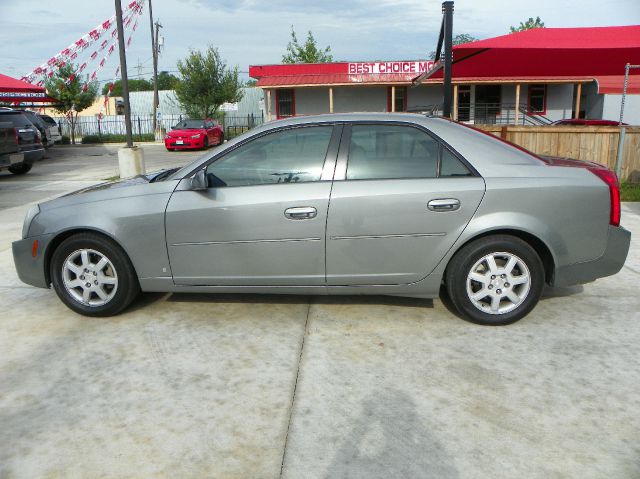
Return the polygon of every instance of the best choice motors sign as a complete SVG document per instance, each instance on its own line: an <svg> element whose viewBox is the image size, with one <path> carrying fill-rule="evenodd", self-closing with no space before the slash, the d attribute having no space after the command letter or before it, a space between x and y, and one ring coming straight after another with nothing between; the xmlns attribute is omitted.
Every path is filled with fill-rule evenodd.
<svg viewBox="0 0 640 479"><path fill-rule="evenodd" d="M428 71L433 65L434 61L392 61L388 62L373 62L351 63L348 64L348 74L419 74Z"/></svg>

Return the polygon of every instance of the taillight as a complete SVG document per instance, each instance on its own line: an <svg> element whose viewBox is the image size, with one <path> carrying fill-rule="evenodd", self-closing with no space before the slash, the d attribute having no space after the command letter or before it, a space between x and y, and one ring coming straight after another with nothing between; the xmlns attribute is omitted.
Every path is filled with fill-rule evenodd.
<svg viewBox="0 0 640 479"><path fill-rule="evenodd" d="M620 192L620 188L617 176L613 171L605 168L587 168L590 171L601 179L608 185L610 194L610 224L614 226L619 226L621 217Z"/></svg>

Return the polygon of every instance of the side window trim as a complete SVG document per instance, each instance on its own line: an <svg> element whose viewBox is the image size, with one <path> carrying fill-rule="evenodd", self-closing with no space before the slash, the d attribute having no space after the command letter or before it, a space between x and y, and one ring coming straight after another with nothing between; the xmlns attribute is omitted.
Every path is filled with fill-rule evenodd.
<svg viewBox="0 0 640 479"><path fill-rule="evenodd" d="M351 127L354 125L394 125L412 127L424 132L436 141L439 146L437 169L437 179L439 179L443 152L445 148L468 169L472 177L479 177L481 176L471 164L447 142L433 132L421 125L402 121L352 121L345 124L340 145L334 177L334 181L372 181L370 180L347 180L346 175L351 135Z"/></svg>

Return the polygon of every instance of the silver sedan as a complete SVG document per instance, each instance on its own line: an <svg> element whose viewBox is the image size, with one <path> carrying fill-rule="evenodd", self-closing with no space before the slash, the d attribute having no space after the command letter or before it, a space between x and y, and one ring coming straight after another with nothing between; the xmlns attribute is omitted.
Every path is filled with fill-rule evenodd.
<svg viewBox="0 0 640 479"><path fill-rule="evenodd" d="M445 292L462 317L481 324L506 325L524 317L536 305L544 285L571 285L618 273L626 258L631 234L620 226L619 186L614 173L598 164L553 158L541 158L490 135L450 121L409 114L347 114L296 118L266 124L229 142L186 167L94 186L33 207L26 216L21 240L12 243L15 262L21 281L38 287L52 286L64 304L79 313L92 316L115 315L127 307L140 291L165 292L327 294L377 294L431 298Z"/></svg>

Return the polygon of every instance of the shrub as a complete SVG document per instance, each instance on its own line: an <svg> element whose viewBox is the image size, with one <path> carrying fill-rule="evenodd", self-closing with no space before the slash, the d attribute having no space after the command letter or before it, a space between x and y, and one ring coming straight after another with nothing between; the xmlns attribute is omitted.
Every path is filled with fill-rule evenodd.
<svg viewBox="0 0 640 479"><path fill-rule="evenodd" d="M61 140L56 141L55 143L58 144L66 145L70 144L70 137L65 135L62 135Z"/></svg>
<svg viewBox="0 0 640 479"><path fill-rule="evenodd" d="M112 143L126 143L126 135L122 134L104 134L100 136L96 135L87 135L83 136L82 140L82 144ZM140 135L134 134L132 139L135 141L156 141L153 133Z"/></svg>

